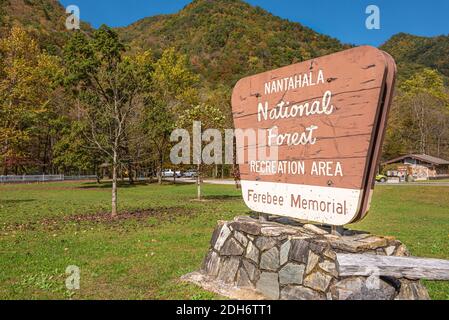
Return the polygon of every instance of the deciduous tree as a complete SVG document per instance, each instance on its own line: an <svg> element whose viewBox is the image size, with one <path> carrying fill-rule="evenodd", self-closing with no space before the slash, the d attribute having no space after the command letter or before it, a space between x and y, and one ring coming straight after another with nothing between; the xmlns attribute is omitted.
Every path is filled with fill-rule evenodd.
<svg viewBox="0 0 449 320"><path fill-rule="evenodd" d="M58 59L40 50L36 41L21 27L16 26L12 28L9 36L0 40L0 156L4 162L7 159L23 159L29 157L29 143L38 122L39 116L46 112L53 99L53 93L57 83L57 78L60 73ZM5 174L9 166L5 165Z"/></svg>
<svg viewBox="0 0 449 320"><path fill-rule="evenodd" d="M222 130L225 123L225 118L221 110L216 107L202 103L192 108L186 110L182 113L177 122L177 126L192 131L194 122L200 122L201 126L201 146L200 150L195 151L200 153L192 156L193 159L197 158L197 169L198 173L197 178L197 199L201 201L201 193L202 173L205 166L203 162L202 148L203 142L203 132L209 129L213 129ZM218 158L222 158L223 153L220 149L220 154ZM195 152L194 147L191 152ZM191 131L191 135L193 138L193 134ZM218 155L214 154L215 158ZM216 142L215 140L210 142Z"/></svg>
<svg viewBox="0 0 449 320"><path fill-rule="evenodd" d="M88 131L86 136L90 143L103 153L110 162L112 169L112 216L117 216L117 190L118 170L127 141L127 129L139 105L138 98L142 88L142 71L148 60L126 55L126 49L119 39L117 33L111 29L103 25L94 34L91 40L80 32L76 32L65 48L65 56L68 73L68 82L76 86L78 96L82 102L82 113L83 119L87 124Z"/></svg>
<svg viewBox="0 0 449 320"><path fill-rule="evenodd" d="M165 158L168 153L170 144L169 138L179 116L182 111L198 103L198 92L196 86L199 80L198 76L191 71L186 56L175 51L173 47L164 51L161 57L154 65L154 69L149 76L147 93L145 97L145 115L144 124L146 135L151 141L152 147L156 154L158 166L157 168L158 182L162 184L162 171Z"/></svg>

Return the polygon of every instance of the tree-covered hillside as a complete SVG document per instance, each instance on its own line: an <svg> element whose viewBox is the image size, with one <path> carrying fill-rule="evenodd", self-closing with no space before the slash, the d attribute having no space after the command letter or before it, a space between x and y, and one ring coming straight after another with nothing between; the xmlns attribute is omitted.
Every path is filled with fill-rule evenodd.
<svg viewBox="0 0 449 320"><path fill-rule="evenodd" d="M119 29L122 38L133 47L150 48L158 52L162 49L172 46L189 55L193 65L202 76L211 83L224 83L231 85L244 76L335 52L346 48L338 40L318 33L298 23L294 23L277 17L258 7L254 7L240 0L195 0L178 13L169 15L146 18L135 23L126 28Z"/></svg>
<svg viewBox="0 0 449 320"><path fill-rule="evenodd" d="M169 168L168 157L170 131L180 123L178 116L201 118L206 115L196 111L214 109L224 120L220 127L229 128L233 126L230 102L232 88L239 78L343 50L352 47L297 23L277 17L258 7L252 6L241 0L194 0L178 13L145 18L127 27L113 29L103 26L94 32L88 24L81 24L81 32L69 32L65 27L67 15L58 0L0 0L0 94L3 98L0 104L0 171L17 173L98 171L98 165L106 163L120 164L122 173L161 171L163 167ZM449 94L449 36L428 38L398 33L381 47L392 54L398 63L400 79L391 113L384 151L385 158L391 158L401 154L422 152L449 158ZM121 88L125 100L130 94L133 112L123 128L120 146L114 146L118 154L116 159L93 152L98 143L93 145L86 133L104 130L104 123L84 122L83 112L98 120L99 116L106 116L109 124L111 114L97 111L112 105L108 94ZM120 79L125 77L108 91L103 88L112 85L108 79ZM112 60L104 59L112 52L116 52ZM214 176L218 175L218 167L214 167ZM222 173L231 168L221 167ZM71 70L77 65L79 70Z"/></svg>
<svg viewBox="0 0 449 320"><path fill-rule="evenodd" d="M65 10L58 0L0 0L0 36L5 37L13 25L19 25L23 27L34 36L38 39L40 46L48 51L56 53L62 48L68 39L69 33L65 27L66 15ZM90 33L91 28L87 23L82 23L82 29Z"/></svg>
<svg viewBox="0 0 449 320"><path fill-rule="evenodd" d="M403 79L408 78L418 71L426 67L438 70L442 74L446 77L449 77L449 35L445 36L443 35L435 37L422 37L403 33L399 33L387 41L381 48L382 49L390 53L395 59L399 67L400 78Z"/></svg>
<svg viewBox="0 0 449 320"><path fill-rule="evenodd" d="M394 36L380 48L392 54L398 65L399 79L396 91L396 97L390 113L386 139L384 147L384 160L408 153L424 153L445 158L449 158L449 103L449 36L423 37L402 33Z"/></svg>

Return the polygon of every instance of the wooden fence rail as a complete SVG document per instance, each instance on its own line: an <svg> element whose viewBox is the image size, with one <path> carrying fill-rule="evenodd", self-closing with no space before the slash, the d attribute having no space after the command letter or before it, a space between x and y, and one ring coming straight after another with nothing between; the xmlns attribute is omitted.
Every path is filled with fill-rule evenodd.
<svg viewBox="0 0 449 320"><path fill-rule="evenodd" d="M413 280L425 279L430 280L449 280L449 261L447 260L425 258L409 257L382 256L376 255L354 254L337 254L337 267L340 276L369 276L373 275L384 276L389 276L397 278L405 278Z"/></svg>

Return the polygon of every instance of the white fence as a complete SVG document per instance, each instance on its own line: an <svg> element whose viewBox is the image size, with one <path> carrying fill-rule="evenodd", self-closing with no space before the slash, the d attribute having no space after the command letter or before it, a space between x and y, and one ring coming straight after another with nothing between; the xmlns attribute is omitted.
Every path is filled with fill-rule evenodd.
<svg viewBox="0 0 449 320"><path fill-rule="evenodd" d="M97 176L95 175L79 175L77 176L63 176L65 181L70 181L87 180L96 180L97 178Z"/></svg>
<svg viewBox="0 0 449 320"><path fill-rule="evenodd" d="M82 175L76 176L54 175L9 175L7 176L0 176L0 183L27 183L40 182L69 181L88 180L92 180L96 179L96 175Z"/></svg>

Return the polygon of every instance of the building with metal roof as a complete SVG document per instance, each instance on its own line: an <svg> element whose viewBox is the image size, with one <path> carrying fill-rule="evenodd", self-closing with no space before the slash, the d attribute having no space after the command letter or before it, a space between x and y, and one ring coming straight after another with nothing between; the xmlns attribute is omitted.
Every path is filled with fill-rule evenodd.
<svg viewBox="0 0 449 320"><path fill-rule="evenodd" d="M400 175L407 175L412 177L416 180L423 180L443 178L449 178L449 161L444 159L424 154L409 154L384 162L382 166L392 165L396 164L398 165L396 170L390 170L393 171L398 171Z"/></svg>

